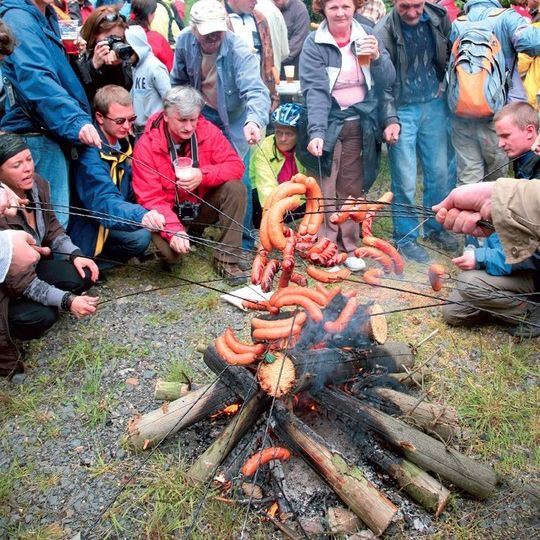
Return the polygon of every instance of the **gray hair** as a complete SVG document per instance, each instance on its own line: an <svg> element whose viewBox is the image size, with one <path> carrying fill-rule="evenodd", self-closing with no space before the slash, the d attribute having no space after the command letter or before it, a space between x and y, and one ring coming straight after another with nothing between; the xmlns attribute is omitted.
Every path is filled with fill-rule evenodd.
<svg viewBox="0 0 540 540"><path fill-rule="evenodd" d="M202 110L205 104L204 98L198 90L190 86L177 86L170 89L165 95L163 99L163 107L168 116L171 109L175 110L183 117L188 117Z"/></svg>

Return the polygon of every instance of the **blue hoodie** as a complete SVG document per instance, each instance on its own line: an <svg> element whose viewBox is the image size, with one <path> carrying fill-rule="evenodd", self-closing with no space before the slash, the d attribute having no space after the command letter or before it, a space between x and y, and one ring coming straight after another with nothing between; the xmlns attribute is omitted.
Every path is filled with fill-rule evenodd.
<svg viewBox="0 0 540 540"><path fill-rule="evenodd" d="M10 92L6 88L6 113L0 124L2 130L19 133L39 132L43 127L56 139L77 143L80 129L83 125L92 123L89 104L82 86L71 67L61 41L59 27L56 15L51 7L47 6L45 17L30 0L3 0L0 4L0 16L8 25L17 38L17 45L13 53L4 60L2 67L3 76L11 83L15 96L14 104L10 98Z"/></svg>

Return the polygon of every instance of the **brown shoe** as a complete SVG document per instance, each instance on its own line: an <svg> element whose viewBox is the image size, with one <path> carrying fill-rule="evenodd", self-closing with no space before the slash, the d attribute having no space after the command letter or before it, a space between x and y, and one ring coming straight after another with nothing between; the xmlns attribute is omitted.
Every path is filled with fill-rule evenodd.
<svg viewBox="0 0 540 540"><path fill-rule="evenodd" d="M247 274L246 272L242 271L238 264L214 260L213 266L218 276L223 277L226 283L233 286L240 285L246 282Z"/></svg>

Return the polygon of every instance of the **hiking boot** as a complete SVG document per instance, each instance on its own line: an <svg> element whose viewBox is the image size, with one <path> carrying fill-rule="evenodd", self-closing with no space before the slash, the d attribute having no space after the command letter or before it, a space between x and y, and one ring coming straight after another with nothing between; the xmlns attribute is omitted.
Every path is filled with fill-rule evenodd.
<svg viewBox="0 0 540 540"><path fill-rule="evenodd" d="M398 244L397 249L406 259L415 261L421 263L428 263L430 259L428 252L424 248L413 241L412 241L401 244Z"/></svg>
<svg viewBox="0 0 540 540"><path fill-rule="evenodd" d="M455 237L446 231L444 230L439 232L433 232L427 235L426 239L437 247L443 250L454 254L458 252L460 247L459 241Z"/></svg>
<svg viewBox="0 0 540 540"><path fill-rule="evenodd" d="M508 331L513 336L525 339L540 337L540 306L535 306L528 310L523 321L517 325L511 327Z"/></svg>
<svg viewBox="0 0 540 540"><path fill-rule="evenodd" d="M213 267L218 276L224 278L225 282L231 286L235 286L240 285L246 282L247 274L246 272L242 271L238 264L234 263L229 263L221 261L214 260Z"/></svg>

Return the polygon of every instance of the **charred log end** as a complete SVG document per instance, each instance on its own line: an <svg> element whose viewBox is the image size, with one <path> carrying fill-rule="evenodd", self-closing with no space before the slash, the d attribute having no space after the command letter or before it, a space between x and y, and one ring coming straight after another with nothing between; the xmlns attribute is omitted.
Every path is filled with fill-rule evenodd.
<svg viewBox="0 0 540 540"><path fill-rule="evenodd" d="M294 387L296 380L296 371L293 363L287 356L280 353L275 353L275 360L271 363L264 363L258 370L257 378L261 388L269 395L279 398L283 397Z"/></svg>
<svg viewBox="0 0 540 540"><path fill-rule="evenodd" d="M368 318L366 325L366 332L371 339L375 342L382 345L386 342L388 334L388 327L386 317L385 317L383 308L378 304L372 304L366 311Z"/></svg>

